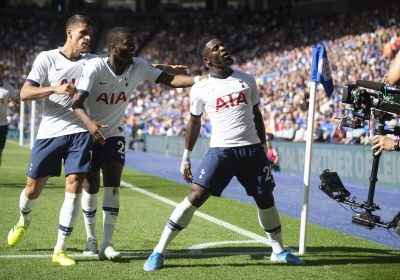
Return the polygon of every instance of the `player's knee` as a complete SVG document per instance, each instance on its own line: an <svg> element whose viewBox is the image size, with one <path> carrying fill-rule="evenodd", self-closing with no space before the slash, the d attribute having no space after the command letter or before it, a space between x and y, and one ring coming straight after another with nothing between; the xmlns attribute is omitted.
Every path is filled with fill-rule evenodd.
<svg viewBox="0 0 400 280"><path fill-rule="evenodd" d="M211 191L196 184L192 184L190 191L187 197L188 201L194 206L198 208L210 197L211 193Z"/></svg>

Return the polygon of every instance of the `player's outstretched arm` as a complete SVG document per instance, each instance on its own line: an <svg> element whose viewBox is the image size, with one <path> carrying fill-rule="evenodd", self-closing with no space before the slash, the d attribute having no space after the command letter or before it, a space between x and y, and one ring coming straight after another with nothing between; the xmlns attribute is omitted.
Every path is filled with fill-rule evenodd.
<svg viewBox="0 0 400 280"><path fill-rule="evenodd" d="M165 74L160 77L159 83L175 88L181 88L190 87L194 85L195 83L195 79L199 80L200 76L193 77L182 75L171 75L167 73L163 73Z"/></svg>
<svg viewBox="0 0 400 280"><path fill-rule="evenodd" d="M188 67L183 65L176 65L158 64L151 64L155 67L169 74L174 75L188 75Z"/></svg>
<svg viewBox="0 0 400 280"><path fill-rule="evenodd" d="M84 101L86 100L86 94L79 92L74 96L74 97L72 101L72 107L74 111L77 116L86 126L96 142L101 144L105 144L106 140L106 139L100 128L107 128L108 126L109 125L102 124L94 120L92 120L88 114L84 105Z"/></svg>
<svg viewBox="0 0 400 280"><path fill-rule="evenodd" d="M37 100L48 96L52 94L65 94L70 95L71 99L74 96L77 91L75 86L69 83L60 85L58 86L40 87L30 82L25 82L21 90L20 95L20 99L23 101L33 100Z"/></svg>

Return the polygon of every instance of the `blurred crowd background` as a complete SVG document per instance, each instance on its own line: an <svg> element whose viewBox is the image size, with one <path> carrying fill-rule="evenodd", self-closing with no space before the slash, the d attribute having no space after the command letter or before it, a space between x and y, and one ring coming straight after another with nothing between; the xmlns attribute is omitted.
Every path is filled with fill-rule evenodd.
<svg viewBox="0 0 400 280"><path fill-rule="evenodd" d="M263 11L251 11L247 9L230 7L224 10L199 10L189 9L169 13L157 12L147 13L120 11L109 11L105 14L88 11L74 12L87 15L93 19L96 25L91 44L91 52L99 54L109 51L104 42L106 30L116 26L127 26L135 32L137 43L136 56L152 63L187 65L191 76L208 73L206 68L196 53L197 41L205 36L213 35L222 40L235 59L234 68L240 69L254 76L257 82L260 99L260 107L263 114L267 134L275 140L300 142L305 140L306 134L312 132L316 142L352 144L369 144L368 135L374 133L377 123L373 118L360 129L342 128L336 137L332 137L339 120L346 112L347 104L341 103L343 87L360 79L381 82L400 46L400 7L398 1L387 0L340 11L310 14L293 14L289 6ZM36 10L0 8L0 60L5 63L4 79L19 91L26 79L34 59L41 51L57 48L65 42L65 21L74 13L41 9ZM190 115L189 106L189 89L174 89L146 81L130 94L130 100L125 112L125 133L138 141L145 134L175 136L184 136L186 125ZM335 89L331 97L327 97L322 86L318 85L316 94L315 127L307 128L309 102L309 87L311 68L312 46L322 44L326 47ZM10 129L17 129L22 123L27 131L30 126L30 103L26 102L24 123L20 119L20 114L10 107L8 117ZM207 114L202 115L201 137L210 137L212 130ZM387 122L388 129L398 126L399 116L393 115L393 119ZM41 117L41 107L39 103L35 126L39 125Z"/></svg>

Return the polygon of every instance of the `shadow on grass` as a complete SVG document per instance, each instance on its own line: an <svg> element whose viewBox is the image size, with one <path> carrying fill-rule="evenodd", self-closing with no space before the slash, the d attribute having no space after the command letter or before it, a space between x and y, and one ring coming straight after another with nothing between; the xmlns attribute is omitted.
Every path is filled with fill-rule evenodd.
<svg viewBox="0 0 400 280"><path fill-rule="evenodd" d="M400 261L400 251L393 249L380 249L356 247L346 247L309 247L307 253L299 257L305 261L307 266L318 266L352 264L398 264ZM210 249L196 250L177 250L167 251L166 255L166 259L202 259L223 257L241 255L248 255L253 261L264 261L261 263L256 263L253 265L263 265L267 264L282 265L287 265L281 263L269 262L269 258L271 253L270 248L263 250L259 247L219 247ZM121 251L126 259L146 259L152 252L134 251L127 251ZM206 266L213 266L213 264L205 265ZM166 267L174 267L173 265ZM175 267L184 267L184 266Z"/></svg>
<svg viewBox="0 0 400 280"><path fill-rule="evenodd" d="M396 264L400 263L400 251L393 249L378 249L358 247L348 247L342 246L340 247L308 247L308 253L299 257L304 260L307 266L345 265L350 264ZM166 257L167 261L173 259L177 260L181 259L190 260L210 259L210 263L206 264L201 264L165 265L166 268L198 266L199 267L203 266L207 267L220 266L220 264L214 264L212 259L217 258L233 256L248 256L252 261L246 260L245 264L223 264L223 266L234 266L232 267L247 265L257 266L274 265L285 266L288 264L273 262L269 261L271 248L264 249L259 247L219 247L200 250L175 250L167 251ZM114 262L127 263L134 261L145 261L151 253L151 251L137 250L119 250L123 255L122 259ZM21 252L46 252L51 255L53 248L37 248L39 249L19 250ZM82 254L82 248L67 248L68 254ZM79 259L79 262L88 262L98 258L92 257L89 259Z"/></svg>

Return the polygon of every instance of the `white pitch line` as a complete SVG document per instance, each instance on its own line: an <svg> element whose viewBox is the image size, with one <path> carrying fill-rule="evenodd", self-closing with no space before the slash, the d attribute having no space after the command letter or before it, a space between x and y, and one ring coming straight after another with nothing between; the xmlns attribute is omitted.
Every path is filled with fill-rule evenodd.
<svg viewBox="0 0 400 280"><path fill-rule="evenodd" d="M268 238L258 235L246 230L226 222L198 211L194 214L204 219L226 228L233 231L262 243L270 245ZM179 204L175 202L166 198L150 192L134 186L128 183L121 181L121 185L122 185L136 191L156 199L175 207Z"/></svg>
<svg viewBox="0 0 400 280"><path fill-rule="evenodd" d="M238 240L236 241L226 241L212 242L200 244L198 244L188 248L188 250L199 250L204 249L215 246L230 244L234 244L253 243L260 243L256 240Z"/></svg>
<svg viewBox="0 0 400 280"><path fill-rule="evenodd" d="M253 239L254 241L241 241L241 243L251 243L258 242L263 243L270 246L270 242L267 238L253 233L216 218L203 213L198 211L194 214L204 219L226 228L243 235ZM211 256L226 255L269 255L265 252L218 252L208 253L202 252L195 246L201 246L205 244L200 244L189 248L189 254L194 255L207 255ZM121 181L121 185L156 199L172 206L176 207L178 203L158 195L142 189L128 183ZM34 258L51 258L53 255L7 255L1 256L0 254L0 259ZM97 257L97 255L89 256L81 254L71 254L68 256L77 258L86 257ZM186 253L168 253L167 251L166 255L177 256L183 256L188 254ZM148 256L148 253L144 253L140 254L122 254L128 256ZM222 242L214 242L206 244L209 246L213 246L218 245ZM298 251L288 248L293 254L298 254ZM13 144L19 145L19 142L13 141L7 141ZM239 242L239 241L227 241L223 244L227 243L235 243ZM29 144L27 145L23 145L24 148L30 148ZM196 253L197 249L200 252Z"/></svg>
<svg viewBox="0 0 400 280"><path fill-rule="evenodd" d="M173 252L167 252L165 256L186 256L189 254L192 256L225 256L248 255L262 255L269 256L271 252L212 252L204 252L200 249L193 249L188 252L175 253ZM42 258L46 258L51 259L53 256L48 254L46 255L0 255L0 259L27 259ZM122 253L122 257L148 257L152 252L151 250L147 252L133 253ZM91 256L80 254L68 254L68 256L75 259L80 258L98 258L98 255L89 255Z"/></svg>
<svg viewBox="0 0 400 280"><path fill-rule="evenodd" d="M6 143L10 143L12 144L19 145L19 142L14 140L9 139L8 138ZM29 148L30 150L30 144L23 144L22 147Z"/></svg>

